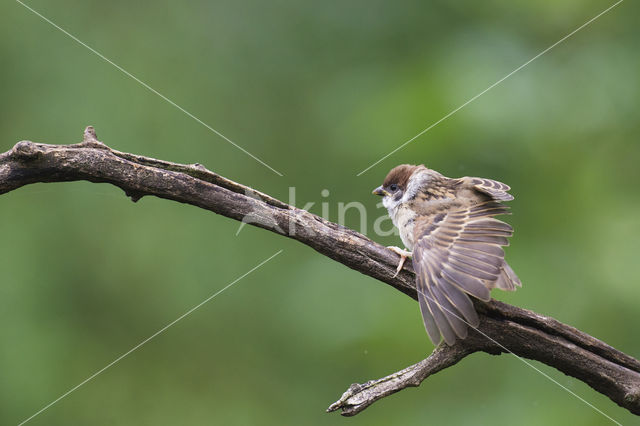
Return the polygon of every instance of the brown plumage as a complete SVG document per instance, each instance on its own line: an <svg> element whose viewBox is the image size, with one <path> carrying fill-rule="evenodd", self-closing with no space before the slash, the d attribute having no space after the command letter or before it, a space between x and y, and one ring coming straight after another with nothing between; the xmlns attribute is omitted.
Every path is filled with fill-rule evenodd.
<svg viewBox="0 0 640 426"><path fill-rule="evenodd" d="M508 239L513 233L511 226L493 217L497 215L508 214L508 207L500 202L512 200L509 186L493 180L471 177L452 179L424 166L400 165L391 170L385 179L383 185L374 190L375 194L384 195L383 202L400 233L401 238L407 248L414 251L412 255L421 312L428 335L435 344L439 343L441 333L447 344L451 345L459 338L464 339L468 332L468 325L478 327L479 319L469 295L485 301L490 300L490 290L495 287L510 291L522 285L514 272L505 261L502 247L508 245Z"/></svg>

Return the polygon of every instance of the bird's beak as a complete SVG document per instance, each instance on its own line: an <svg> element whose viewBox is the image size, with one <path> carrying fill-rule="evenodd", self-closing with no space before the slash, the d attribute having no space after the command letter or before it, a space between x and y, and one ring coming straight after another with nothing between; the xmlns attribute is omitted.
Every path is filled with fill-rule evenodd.
<svg viewBox="0 0 640 426"><path fill-rule="evenodd" d="M379 186L373 190L372 194L382 196L386 196L390 194L388 192L384 190L382 186Z"/></svg>

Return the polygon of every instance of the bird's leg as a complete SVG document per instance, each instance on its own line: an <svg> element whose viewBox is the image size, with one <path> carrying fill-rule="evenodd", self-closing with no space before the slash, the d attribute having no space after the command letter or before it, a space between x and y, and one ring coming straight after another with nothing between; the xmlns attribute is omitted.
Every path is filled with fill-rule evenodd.
<svg viewBox="0 0 640 426"><path fill-rule="evenodd" d="M395 273L393 277L394 278L397 276L402 269L407 258L413 257L412 256L412 252L407 250L400 249L399 247L393 246L388 246L387 248L391 250L400 256L401 258Z"/></svg>

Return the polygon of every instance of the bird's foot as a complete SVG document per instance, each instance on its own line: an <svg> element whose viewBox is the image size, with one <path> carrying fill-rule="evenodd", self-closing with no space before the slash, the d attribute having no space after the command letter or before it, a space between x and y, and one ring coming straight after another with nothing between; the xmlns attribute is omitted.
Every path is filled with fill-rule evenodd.
<svg viewBox="0 0 640 426"><path fill-rule="evenodd" d="M402 269L405 263L406 259L412 257L412 252L407 250L401 249L399 247L393 246L388 246L387 248L399 255L401 258L395 273L392 278L395 278L399 273Z"/></svg>

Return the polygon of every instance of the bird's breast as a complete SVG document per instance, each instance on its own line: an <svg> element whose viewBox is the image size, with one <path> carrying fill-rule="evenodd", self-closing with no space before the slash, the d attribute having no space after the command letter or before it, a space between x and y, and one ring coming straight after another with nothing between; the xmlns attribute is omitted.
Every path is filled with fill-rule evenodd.
<svg viewBox="0 0 640 426"><path fill-rule="evenodd" d="M413 234L415 217L416 217L416 212L409 208L401 204L394 212L390 212L393 223L398 228L400 236L404 244L409 250L413 250L414 242Z"/></svg>

